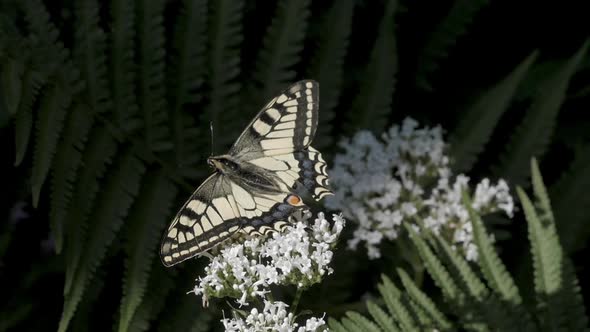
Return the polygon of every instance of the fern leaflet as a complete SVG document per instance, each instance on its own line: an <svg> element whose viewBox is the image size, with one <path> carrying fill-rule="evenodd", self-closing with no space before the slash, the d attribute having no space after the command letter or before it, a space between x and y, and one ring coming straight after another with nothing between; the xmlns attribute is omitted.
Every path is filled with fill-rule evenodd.
<svg viewBox="0 0 590 332"><path fill-rule="evenodd" d="M537 57L538 52L534 52L521 63L505 78L495 86L480 96L477 100L465 113L460 119L458 124L450 140L450 144L452 151L451 155L454 157L454 167L457 172L462 172L470 170L476 162L478 156L484 149L497 123L502 115L507 109L520 83L530 67Z"/></svg>

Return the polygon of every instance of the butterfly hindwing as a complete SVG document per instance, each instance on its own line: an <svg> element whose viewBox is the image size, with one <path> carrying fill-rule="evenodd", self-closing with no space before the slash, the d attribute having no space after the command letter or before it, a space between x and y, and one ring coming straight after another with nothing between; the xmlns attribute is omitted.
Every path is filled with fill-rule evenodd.
<svg viewBox="0 0 590 332"><path fill-rule="evenodd" d="M244 131L230 150L230 154L245 161L266 156L280 155L307 148L313 139L317 128L318 118L319 89L317 82L309 80L305 80L296 83L276 97L265 106Z"/></svg>
<svg viewBox="0 0 590 332"><path fill-rule="evenodd" d="M244 184L233 180L221 174L217 173L210 177L200 186L177 214L164 236L161 247L161 258L165 266L170 266L195 256L204 251L210 249L233 236L237 232L253 235L266 234L275 231L279 231L286 226L289 217L294 211L305 207L299 197L293 194L280 192L271 193L259 192Z"/></svg>
<svg viewBox="0 0 590 332"><path fill-rule="evenodd" d="M329 188L329 181L326 168L327 166L320 152L310 146L306 149L289 153L280 155L266 156L247 161L250 163L273 172L288 188L292 189L301 184L311 194L314 199L319 200L325 196L333 194Z"/></svg>

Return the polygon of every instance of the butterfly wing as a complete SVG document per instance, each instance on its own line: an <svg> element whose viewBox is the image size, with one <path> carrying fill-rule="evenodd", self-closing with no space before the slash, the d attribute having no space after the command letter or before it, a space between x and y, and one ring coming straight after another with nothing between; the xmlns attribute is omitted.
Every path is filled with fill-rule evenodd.
<svg viewBox="0 0 590 332"><path fill-rule="evenodd" d="M162 241L160 253L162 262L166 266L171 266L190 258L210 249L231 237L238 231L248 234L265 234L272 231L280 231L287 223L288 217L296 210L304 206L297 196L287 193L268 193L257 191L236 182L220 173L215 173L207 179L193 194L177 214L166 232Z"/></svg>
<svg viewBox="0 0 590 332"><path fill-rule="evenodd" d="M262 109L240 136L230 150L230 154L244 161L269 156L285 154L306 149L312 141L316 131L318 120L319 88L317 82L310 80L305 80L295 83L272 100Z"/></svg>

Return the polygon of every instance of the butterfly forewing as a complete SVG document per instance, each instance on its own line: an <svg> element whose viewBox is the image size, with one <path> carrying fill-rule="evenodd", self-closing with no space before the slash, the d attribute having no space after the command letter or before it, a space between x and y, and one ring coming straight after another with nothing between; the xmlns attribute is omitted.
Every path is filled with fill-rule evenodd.
<svg viewBox="0 0 590 332"><path fill-rule="evenodd" d="M271 156L285 154L307 148L313 139L317 128L318 118L319 89L316 81L306 80L296 83L282 93L267 104L244 131L230 150L230 154L240 158L245 161L266 156Z"/></svg>
<svg viewBox="0 0 590 332"><path fill-rule="evenodd" d="M216 173L211 176L200 186L177 214L165 234L161 246L161 258L164 265L170 266L194 256L213 247L229 237L240 229L240 215L231 191L231 187L223 175Z"/></svg>

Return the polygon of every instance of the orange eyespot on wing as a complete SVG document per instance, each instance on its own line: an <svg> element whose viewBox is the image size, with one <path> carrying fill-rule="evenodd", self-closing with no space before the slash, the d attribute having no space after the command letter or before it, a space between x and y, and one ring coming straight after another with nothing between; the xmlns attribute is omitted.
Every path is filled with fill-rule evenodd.
<svg viewBox="0 0 590 332"><path fill-rule="evenodd" d="M289 195L286 200L288 204L289 204L293 206L301 206L303 205L302 201L300 197L296 195Z"/></svg>

